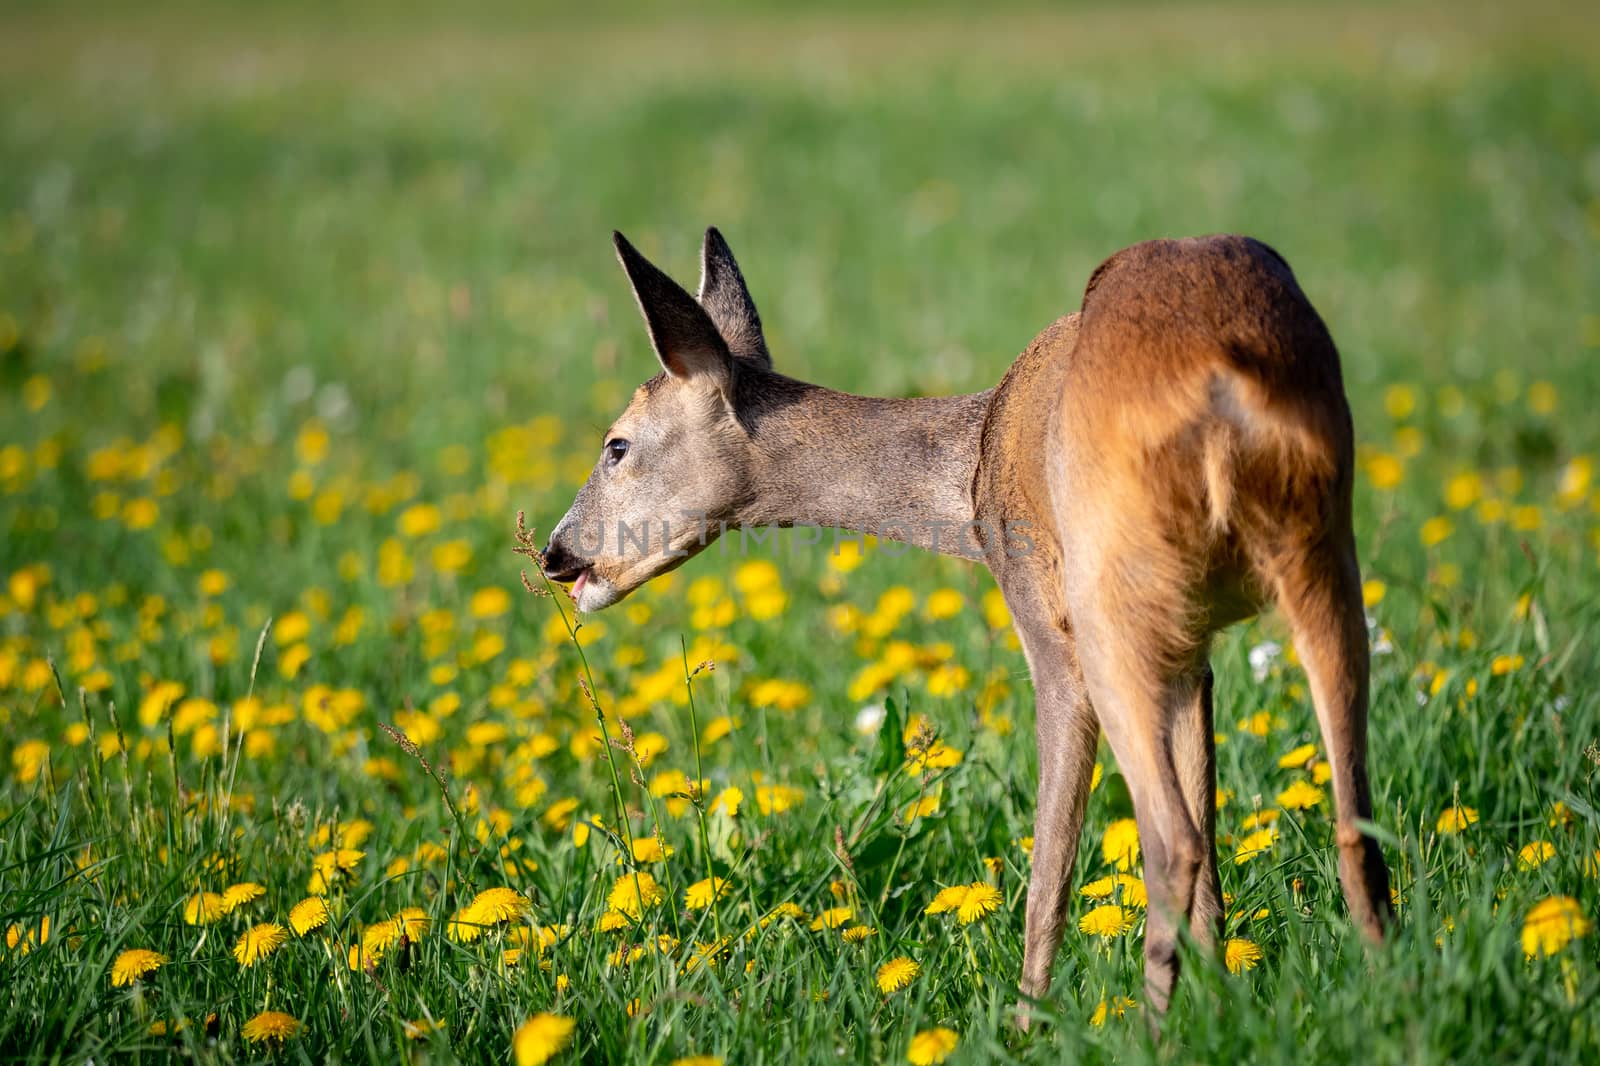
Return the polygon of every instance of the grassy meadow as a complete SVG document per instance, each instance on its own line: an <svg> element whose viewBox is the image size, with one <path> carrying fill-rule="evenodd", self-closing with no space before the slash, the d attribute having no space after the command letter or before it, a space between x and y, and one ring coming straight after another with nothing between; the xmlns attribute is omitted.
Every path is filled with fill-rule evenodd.
<svg viewBox="0 0 1600 1066"><path fill-rule="evenodd" d="M1600 14L1576 4L1272 5L913 8L903 5L586 5L583 12L480 5L450 20L423 6L7 4L0 14L0 1059L36 1061L967 1062L1593 1062L1600 1058L1600 418ZM1236 627L1215 646L1220 858L1230 904L1225 959L1190 957L1162 1040L1152 1041L1142 1000L1142 886L1126 786L1104 749L1074 884L1080 891L1041 1028L1013 1028L1034 804L1033 702L1024 662L987 574L954 561L898 550L714 549L575 631L568 601L523 588L515 516L546 534L597 457L605 426L656 364L608 240L615 227L688 285L706 225L721 226L744 266L780 370L855 392L908 396L985 389L1113 251L1143 238L1242 230L1284 253L1339 342L1361 445L1356 507L1373 643L1372 778L1402 926L1386 951L1365 951L1346 919L1335 876L1327 776L1303 676L1276 618Z"/></svg>

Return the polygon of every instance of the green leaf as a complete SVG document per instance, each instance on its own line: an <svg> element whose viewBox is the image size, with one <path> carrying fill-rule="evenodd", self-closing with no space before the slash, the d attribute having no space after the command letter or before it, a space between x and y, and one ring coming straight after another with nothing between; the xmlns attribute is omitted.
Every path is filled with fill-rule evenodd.
<svg viewBox="0 0 1600 1066"><path fill-rule="evenodd" d="M885 775L894 773L904 762L906 757L903 736L904 729L902 716L895 701L891 697L884 700L885 713L878 732L877 755L873 768L874 774Z"/></svg>

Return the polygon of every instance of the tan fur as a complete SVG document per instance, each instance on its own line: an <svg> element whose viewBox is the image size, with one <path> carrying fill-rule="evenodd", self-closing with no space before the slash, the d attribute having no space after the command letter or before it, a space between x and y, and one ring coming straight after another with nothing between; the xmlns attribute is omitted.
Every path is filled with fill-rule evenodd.
<svg viewBox="0 0 1600 1066"><path fill-rule="evenodd" d="M1376 941L1390 920L1387 872L1376 842L1356 827L1373 815L1366 769L1367 645L1351 519L1353 435L1335 347L1284 260L1263 244L1235 236L1141 243L1110 258L1090 278L1081 309L1046 328L988 393L941 399L886 400L847 396L774 373L754 308L726 244L711 230L704 259L703 308L618 237L618 245L666 373L644 386L609 435L641 438L624 463L599 465L552 538L546 562L558 577L598 574L592 604L603 607L682 559L581 556L570 532L587 522L691 503L726 526L811 525L864 529L988 563L1007 601L1035 682L1040 776L1021 988L1026 999L1044 995L1072 897L1070 882L1098 737L1102 728L1133 794L1150 897L1145 945L1147 993L1154 1015L1165 1010L1177 974L1177 940L1185 931L1204 947L1216 943L1223 910L1214 844L1215 785L1209 644L1215 631L1275 603L1286 615L1307 673L1333 776L1341 879L1355 924ZM932 524L969 522L980 524L936 544Z"/></svg>

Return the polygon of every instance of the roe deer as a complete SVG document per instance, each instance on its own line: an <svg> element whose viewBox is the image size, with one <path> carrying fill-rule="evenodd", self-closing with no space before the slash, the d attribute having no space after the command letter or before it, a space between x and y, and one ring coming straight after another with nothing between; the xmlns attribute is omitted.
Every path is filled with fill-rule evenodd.
<svg viewBox="0 0 1600 1066"><path fill-rule="evenodd" d="M1039 780L1021 991L1030 1000L1046 994L1071 899L1070 882L1101 728L1130 787L1148 880L1146 992L1154 1017L1165 1010L1177 976L1179 931L1212 948L1224 913L1216 859L1211 634L1276 602L1286 616L1308 678L1333 781L1340 877L1354 924L1376 942L1392 919L1387 870L1377 842L1358 827L1373 815L1366 764L1369 650L1351 516L1353 432L1335 344L1281 256L1260 242L1234 235L1141 243L1113 255L1091 275L1080 309L1047 327L988 392L947 398L875 399L839 393L775 373L752 297L721 234L706 231L698 300L650 263L619 233L613 239L664 371L643 384L606 435L600 459L543 551L542 565L585 612L606 608L732 528L763 525L859 529L987 563L1005 597L1035 683Z"/></svg>

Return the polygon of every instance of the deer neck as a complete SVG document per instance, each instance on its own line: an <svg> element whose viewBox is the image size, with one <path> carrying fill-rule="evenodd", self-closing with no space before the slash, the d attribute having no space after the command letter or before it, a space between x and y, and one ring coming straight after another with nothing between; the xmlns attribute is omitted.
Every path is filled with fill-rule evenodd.
<svg viewBox="0 0 1600 1066"><path fill-rule="evenodd" d="M832 548L826 530L854 531L965 558L981 558L982 550L974 528L973 481L978 462L982 428L992 392L937 398L876 398L856 396L765 374L746 421L754 445L753 492L737 517L737 525L815 526L825 531L820 544Z"/></svg>

